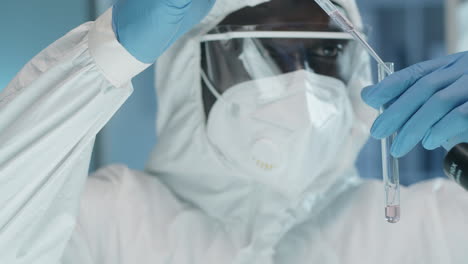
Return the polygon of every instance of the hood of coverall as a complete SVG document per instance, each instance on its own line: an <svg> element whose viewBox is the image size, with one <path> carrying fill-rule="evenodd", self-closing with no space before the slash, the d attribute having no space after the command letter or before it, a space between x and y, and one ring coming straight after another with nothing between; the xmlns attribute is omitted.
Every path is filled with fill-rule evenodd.
<svg viewBox="0 0 468 264"><path fill-rule="evenodd" d="M327 174L316 177L305 177L301 184L305 188L292 195L286 195L269 190L267 186L260 186L244 176L240 177L241 172L226 168L220 160L220 155L208 142L206 131L206 119L202 101L201 60L201 49L200 38L213 28L229 14L244 7L257 5L269 0L218 0L213 9L198 26L179 40L158 60L156 70L156 91L158 99L157 126L158 144L153 151L147 165L147 171L157 176L180 198L202 209L206 214L232 225L255 225L247 228L260 233L267 233L274 237L284 231L279 226L283 227L300 220L296 208L306 208L306 214L314 210L316 206L325 204L327 199L331 199L334 195L359 181L354 165L358 154L368 137L368 132L375 113L360 100L360 90L371 82L368 56L361 51L355 57L354 72L346 87L353 107L353 125L350 135L342 149L340 160L334 167L327 170ZM343 7L352 21L359 26L363 26L355 0L336 0ZM275 217L279 219L275 224L265 225L266 220L270 220Z"/></svg>

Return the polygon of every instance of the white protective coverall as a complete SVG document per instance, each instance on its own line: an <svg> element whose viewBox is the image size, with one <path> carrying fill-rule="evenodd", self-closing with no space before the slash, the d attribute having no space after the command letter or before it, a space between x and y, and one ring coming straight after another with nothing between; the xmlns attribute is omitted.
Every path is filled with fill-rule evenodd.
<svg viewBox="0 0 468 264"><path fill-rule="evenodd" d="M427 182L402 190L403 216L400 224L390 225L383 220L383 191L381 182L360 180L354 166L355 158L366 138L372 116L360 100L359 91L368 81L368 68L365 57L356 62L355 74L348 86L354 109L355 124L336 162L326 172L319 175L312 171L291 180L285 175L282 187L296 191L283 194L253 175L244 175L226 165L207 140L201 95L199 38L228 14L245 6L258 4L265 0L218 0L212 12L200 25L181 39L159 59L157 67L159 108L158 113L158 144L148 163L147 172L136 172L122 166L113 166L103 169L86 179L94 137L133 91L129 80L148 66L138 62L118 44L111 29L111 9L93 23L87 23L72 31L35 57L0 94L0 263L17 264L33 263L42 264L64 263L69 264L250 263L467 263L468 256L468 195L454 183L442 180ZM360 22L357 8L353 0L339 0L355 23ZM319 164L322 160L310 160Z"/></svg>

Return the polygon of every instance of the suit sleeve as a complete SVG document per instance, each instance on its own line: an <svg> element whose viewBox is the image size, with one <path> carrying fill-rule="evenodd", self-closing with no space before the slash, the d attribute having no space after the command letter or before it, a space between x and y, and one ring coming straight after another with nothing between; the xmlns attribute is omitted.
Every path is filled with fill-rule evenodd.
<svg viewBox="0 0 468 264"><path fill-rule="evenodd" d="M81 192L87 177L93 142L98 132L132 93L131 78L149 66L140 62L131 56L117 41L111 25L112 8L95 21L81 25L48 47L29 62L0 94L0 263L14 264L19 263L59 263L65 247L69 241L75 226Z"/></svg>

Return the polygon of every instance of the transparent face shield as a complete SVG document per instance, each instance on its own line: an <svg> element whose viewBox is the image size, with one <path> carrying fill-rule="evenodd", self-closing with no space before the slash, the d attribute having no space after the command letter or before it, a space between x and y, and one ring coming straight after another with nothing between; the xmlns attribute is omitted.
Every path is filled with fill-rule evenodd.
<svg viewBox="0 0 468 264"><path fill-rule="evenodd" d="M206 116L219 97L229 89L241 83L263 79L302 70L333 78L347 83L352 73L352 63L358 47L349 34L341 31L335 24L282 24L280 25L227 26L219 26L204 36L201 42L202 62L203 98Z"/></svg>

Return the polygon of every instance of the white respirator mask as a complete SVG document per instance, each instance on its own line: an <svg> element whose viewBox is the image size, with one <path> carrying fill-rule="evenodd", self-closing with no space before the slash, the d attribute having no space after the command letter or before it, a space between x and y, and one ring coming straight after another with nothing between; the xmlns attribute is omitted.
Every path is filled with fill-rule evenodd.
<svg viewBox="0 0 468 264"><path fill-rule="evenodd" d="M353 118L352 106L343 82L335 78L316 74L305 69L293 72L240 83L228 89L222 95L216 94L214 87L206 80L206 75L202 74L205 82L218 99L209 113L207 124L207 135L212 145L220 153L228 167L239 172L250 180L265 184L281 192L292 193L302 190L320 175L332 170L340 160L340 148L344 145L351 133Z"/></svg>

